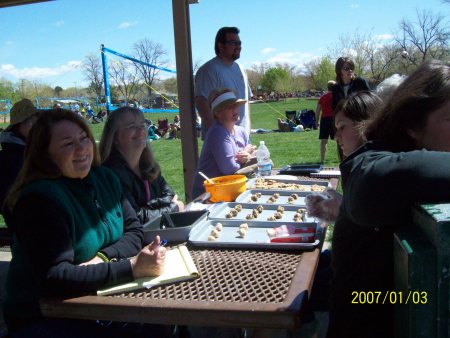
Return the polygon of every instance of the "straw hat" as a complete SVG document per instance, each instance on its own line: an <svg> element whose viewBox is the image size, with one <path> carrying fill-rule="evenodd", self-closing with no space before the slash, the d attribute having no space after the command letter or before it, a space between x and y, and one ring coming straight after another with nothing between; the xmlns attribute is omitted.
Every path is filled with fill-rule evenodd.
<svg viewBox="0 0 450 338"><path fill-rule="evenodd" d="M217 96L211 103L211 109L213 113L219 112L232 106L240 106L246 103L247 101L242 99L238 99L235 94L235 93L231 91L227 91Z"/></svg>
<svg viewBox="0 0 450 338"><path fill-rule="evenodd" d="M38 111L31 101L28 99L23 99L20 101L16 102L13 106L10 111L10 124L6 130L10 130L13 126L18 124L24 121L38 112Z"/></svg>

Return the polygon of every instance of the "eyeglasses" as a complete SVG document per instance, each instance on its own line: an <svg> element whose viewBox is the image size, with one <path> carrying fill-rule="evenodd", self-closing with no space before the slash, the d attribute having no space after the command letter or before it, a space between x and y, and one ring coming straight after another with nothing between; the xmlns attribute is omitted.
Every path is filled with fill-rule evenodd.
<svg viewBox="0 0 450 338"><path fill-rule="evenodd" d="M354 69L350 67L343 67L342 70L347 71L353 71Z"/></svg>
<svg viewBox="0 0 450 338"><path fill-rule="evenodd" d="M231 41L226 41L224 42L233 46L233 47L240 46L241 46L242 42L243 41L233 40L229 40Z"/></svg>
<svg viewBox="0 0 450 338"><path fill-rule="evenodd" d="M138 130L148 130L150 124L149 124L145 122L145 123L140 124L136 124L132 123L132 124L125 126L125 129L129 130L133 132L136 132Z"/></svg>

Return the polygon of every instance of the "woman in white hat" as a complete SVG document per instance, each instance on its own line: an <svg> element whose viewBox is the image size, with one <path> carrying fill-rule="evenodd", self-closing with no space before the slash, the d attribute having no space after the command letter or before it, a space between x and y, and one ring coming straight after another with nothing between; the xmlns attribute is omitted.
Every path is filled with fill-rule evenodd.
<svg viewBox="0 0 450 338"><path fill-rule="evenodd" d="M226 88L220 88L212 91L209 96L209 104L215 120L215 122L207 132L201 153L196 176L195 174L192 197L194 198L205 192L203 185L204 179L198 174L198 170L204 173L209 177L214 177L233 174L250 160L254 151L255 147L249 144L249 138L245 129L235 124L239 119L239 107L247 102L246 100L238 99L232 89Z"/></svg>

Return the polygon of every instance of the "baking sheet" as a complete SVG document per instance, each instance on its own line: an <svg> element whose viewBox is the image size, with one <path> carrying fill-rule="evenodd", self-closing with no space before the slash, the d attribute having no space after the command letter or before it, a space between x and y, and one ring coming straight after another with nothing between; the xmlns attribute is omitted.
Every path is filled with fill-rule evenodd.
<svg viewBox="0 0 450 338"><path fill-rule="evenodd" d="M192 230L189 236L189 241L193 246L210 247L243 248L287 249L304 250L311 250L317 247L320 243L323 237L323 229L316 223L308 223L288 222L282 223L286 225L292 225L298 228L314 226L316 231L313 238L313 242L307 243L270 243L270 238L267 233L267 230L282 225L271 222L260 222L232 220L217 220L207 219L196 225ZM208 241L211 231L215 229L217 223L222 223L222 228L219 237L212 241ZM248 223L248 229L245 238L240 238L237 232L241 223Z"/></svg>
<svg viewBox="0 0 450 338"><path fill-rule="evenodd" d="M274 196L275 193L279 194L279 196L273 204L280 205L290 205L301 206L305 207L305 196L311 194L311 192L302 192L287 190L278 190L256 189L250 189L252 190L247 190L239 195L234 202L253 204L272 204L268 202L269 198ZM261 197L254 201L251 199L252 195L258 194L256 193L261 193ZM289 197L291 197L293 193L297 194L298 198L293 200L294 201L289 202Z"/></svg>
<svg viewBox="0 0 450 338"><path fill-rule="evenodd" d="M301 175L307 175L315 172L319 172L323 167L323 165L321 164L290 164L292 165L287 165L281 168L280 170L280 174Z"/></svg>
<svg viewBox="0 0 450 338"><path fill-rule="evenodd" d="M211 219L239 220L244 221L257 221L275 223L279 223L294 222L294 216L301 207L293 205L283 205L284 209L285 209L280 219L273 220L271 221L267 220L268 217L274 215L274 214L279 206L278 204L254 204L246 203L226 202L216 204L210 211L208 218ZM257 218L249 220L245 219L247 215L253 212L253 211L258 205L263 205L263 211L259 214ZM233 208L239 204L242 206L242 210L234 217L230 218L227 218L226 215ZM306 215L305 222L317 222L316 218Z"/></svg>
<svg viewBox="0 0 450 338"><path fill-rule="evenodd" d="M312 192L317 187L321 189L318 193L328 188L332 188L330 182L324 181L296 180L274 179L266 179L263 187L258 186L256 183L259 178L252 178L247 183L247 189L254 189L277 190L292 190L296 192L301 191L305 191ZM266 183L269 181L271 181L278 184L273 186Z"/></svg>

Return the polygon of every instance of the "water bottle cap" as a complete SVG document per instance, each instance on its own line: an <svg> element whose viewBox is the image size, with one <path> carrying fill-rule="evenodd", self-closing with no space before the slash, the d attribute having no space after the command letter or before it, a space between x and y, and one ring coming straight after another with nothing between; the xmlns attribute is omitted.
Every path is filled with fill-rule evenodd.
<svg viewBox="0 0 450 338"><path fill-rule="evenodd" d="M264 145L265 143L265 141L260 141L260 145Z"/></svg>

